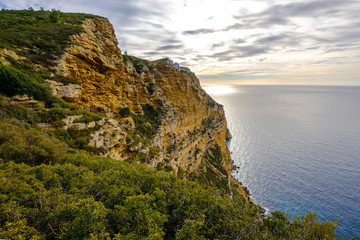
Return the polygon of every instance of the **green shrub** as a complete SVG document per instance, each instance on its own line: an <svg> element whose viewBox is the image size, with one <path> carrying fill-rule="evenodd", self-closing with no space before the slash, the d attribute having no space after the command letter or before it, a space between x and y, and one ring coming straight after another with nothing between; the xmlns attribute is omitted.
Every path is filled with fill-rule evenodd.
<svg viewBox="0 0 360 240"><path fill-rule="evenodd" d="M63 108L60 105L54 104L52 108L48 109L42 109L37 111L37 115L41 118L41 122L50 123L51 123L62 120L63 119L68 115L69 115L71 111L69 109Z"/></svg>
<svg viewBox="0 0 360 240"><path fill-rule="evenodd" d="M133 159L135 162L139 162L143 163L145 162L145 158L144 154L143 154L139 152L138 152L134 155Z"/></svg>
<svg viewBox="0 0 360 240"><path fill-rule="evenodd" d="M131 113L130 109L127 107L123 107L125 108L120 108L118 112L120 117L125 118L125 117L129 117Z"/></svg>
<svg viewBox="0 0 360 240"><path fill-rule="evenodd" d="M299 218L292 218L276 211L269 216L261 216L259 206L247 204L235 191L232 199L214 190L189 181L177 179L174 175L153 170L141 164L130 165L125 162L101 157L96 157L83 153L67 154L54 166L40 165L32 167L25 164L17 164L11 161L0 162L0 178L2 182L0 210L0 236L6 238L23 236L27 238L34 237L50 239L106 239L110 238L127 239L263 239L265 235L267 239L334 239L336 226L330 221L320 222L312 213Z"/></svg>
<svg viewBox="0 0 360 240"><path fill-rule="evenodd" d="M146 67L150 70L153 70L155 67L150 61L143 59L132 56L126 55L123 55L123 60L125 56L126 62L130 60L133 64L135 68L137 73L140 74L142 73L144 67Z"/></svg>
<svg viewBox="0 0 360 240"><path fill-rule="evenodd" d="M12 118L14 118L30 124L34 126L35 125L41 122L41 119L38 114L35 110L30 108L26 108L20 105L16 104L9 103L5 97L0 102L0 112L3 117ZM1 117L0 120L1 122Z"/></svg>
<svg viewBox="0 0 360 240"><path fill-rule="evenodd" d="M153 146L149 148L149 153L154 156L160 155L159 154L160 151L158 147Z"/></svg>
<svg viewBox="0 0 360 240"><path fill-rule="evenodd" d="M101 126L97 126L93 128L87 128L82 130L78 130L74 128L68 128L67 130L59 129L51 130L50 129L49 134L57 138L61 141L65 143L70 147L75 149L79 149L89 151L95 151L95 149L89 146L90 136L91 132L98 130Z"/></svg>
<svg viewBox="0 0 360 240"><path fill-rule="evenodd" d="M50 164L54 164L65 151L66 147L65 145L54 138L52 138L43 133L32 128L28 129L7 119L3 119L0 123L0 158L2 158L6 161L11 160L18 163L25 163L29 165Z"/></svg>
<svg viewBox="0 0 360 240"><path fill-rule="evenodd" d="M26 239L41 240L46 239L44 235L39 233L35 228L31 227L29 227L26 219L22 219L15 222L6 222L4 227L0 229L0 238L5 239Z"/></svg>
<svg viewBox="0 0 360 240"><path fill-rule="evenodd" d="M123 61L126 66L128 62L128 61L132 61L130 60L129 59L129 55L128 57L127 52L124 52L126 53L122 55Z"/></svg>
<svg viewBox="0 0 360 240"><path fill-rule="evenodd" d="M153 94L155 91L155 84L153 83L148 83L150 84L146 85L147 91L148 89L149 94Z"/></svg>
<svg viewBox="0 0 360 240"><path fill-rule="evenodd" d="M50 77L52 81L53 80L57 82L63 83L65 85L71 84L75 84L79 85L80 83L76 80L72 78L63 76L61 75L55 75L52 77Z"/></svg>
<svg viewBox="0 0 360 240"><path fill-rule="evenodd" d="M57 57L61 55L67 46L71 43L70 38L71 35L77 34L83 31L81 25L84 19L99 17L94 15L73 13L62 13L54 9L51 11L6 10L0 11L0 48L6 48L14 50L19 54L30 59L30 62L48 65L53 65ZM29 51L17 50L18 49L26 49L24 48L30 49ZM31 50L37 53L35 54L31 54Z"/></svg>
<svg viewBox="0 0 360 240"><path fill-rule="evenodd" d="M163 114L162 110L153 106L149 104L144 104L146 105L141 105L144 113L145 114L140 117L142 119L139 121L147 122L155 129L156 129L160 126L161 122L161 117Z"/></svg>
<svg viewBox="0 0 360 240"><path fill-rule="evenodd" d="M52 8L51 14L50 12L49 18L51 22L56 23L60 20L60 11L53 9Z"/></svg>
<svg viewBox="0 0 360 240"><path fill-rule="evenodd" d="M149 140L153 137L160 125L161 121L161 116L163 113L161 110L156 108L149 104L145 104L147 105L142 105L142 107L144 114L142 115L137 115L133 113L130 112L130 116L131 116L135 123L135 128L134 135L139 135L143 138L142 142L146 145L148 144Z"/></svg>
<svg viewBox="0 0 360 240"><path fill-rule="evenodd" d="M114 80L114 83L116 87L120 87L120 85L118 81L116 80Z"/></svg>
<svg viewBox="0 0 360 240"><path fill-rule="evenodd" d="M79 118L76 119L72 122L77 123L88 123L94 121L98 121L102 119L103 117L103 115L89 112L87 111L83 111L82 113L83 115Z"/></svg>
<svg viewBox="0 0 360 240"><path fill-rule="evenodd" d="M49 87L42 83L40 79L29 76L16 69L12 68L11 66L7 66L0 61L0 89L1 93L6 94L4 95L10 96L26 94L33 97L38 100L44 101L48 107L55 103L65 106L65 102L53 96L51 91Z"/></svg>

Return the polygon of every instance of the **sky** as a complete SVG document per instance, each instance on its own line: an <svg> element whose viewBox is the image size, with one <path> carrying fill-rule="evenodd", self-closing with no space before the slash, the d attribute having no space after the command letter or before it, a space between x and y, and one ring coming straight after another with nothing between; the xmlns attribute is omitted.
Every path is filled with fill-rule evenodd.
<svg viewBox="0 0 360 240"><path fill-rule="evenodd" d="M130 55L152 60L168 57L182 66L189 67L199 78L202 84L275 84L330 85L360 85L360 0L220 0L75 0L0 0L0 7L8 9L26 9L30 7L49 9L55 8L64 12L82 12L95 14L109 18L115 29L120 49Z"/></svg>

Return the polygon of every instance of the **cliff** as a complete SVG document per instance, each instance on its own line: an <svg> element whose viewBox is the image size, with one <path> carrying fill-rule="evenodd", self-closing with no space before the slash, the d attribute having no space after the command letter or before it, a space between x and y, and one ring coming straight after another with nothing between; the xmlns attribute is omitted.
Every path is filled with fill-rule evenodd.
<svg viewBox="0 0 360 240"><path fill-rule="evenodd" d="M62 119L63 124L62 129L66 130L71 129L79 131L90 129L88 133L88 144L94 152L100 155L130 162L144 162L153 168L176 173L179 177L198 181L218 188L226 192L230 192L231 187L237 187L242 194L247 197L246 191L230 175L232 167L230 155L225 142L229 134L224 113L223 107L214 101L201 87L199 82L194 73L178 70L171 64L165 61L149 61L121 54L112 24L107 19L99 17L93 17L82 20L82 31L70 36L70 41L62 53L51 65L46 66L36 65L40 69L50 71L50 76L58 76L74 80L74 83L62 83L50 77L45 80L50 86L54 95L70 103L76 104L93 113L102 114L102 119L85 123L78 123L82 115L70 115ZM16 51L4 49L1 54L4 63L10 58L17 61L23 61L24 57L16 55ZM53 126L44 124L39 126L50 128Z"/></svg>
<svg viewBox="0 0 360 240"><path fill-rule="evenodd" d="M313 213L293 218L277 211L265 216L260 213L264 210L249 200L246 191L236 180L230 177L231 163L225 139L231 137L227 127L222 106L213 101L201 88L195 75L188 68L183 68L164 59L152 62L121 53L112 27L108 20L92 15L40 10L0 10L0 228L0 238L5 239L261 239L306 239L311 235L323 239L335 239L337 225L329 221L319 222Z"/></svg>
<svg viewBox="0 0 360 240"><path fill-rule="evenodd" d="M228 184L231 168L230 154L225 143L227 131L227 127L223 107L214 101L201 87L199 81L194 74L178 70L170 64L164 61L152 62L145 61L144 65L134 62L142 60L122 55L112 26L106 18L86 19L83 24L84 32L70 37L73 43L66 51L59 61L56 67L57 73L74 79L80 82L82 89L81 93L69 94L57 94L67 101L76 103L91 111L101 112L106 114L108 120L118 122L112 126L98 130L101 134L93 134L94 141L103 143L96 146L100 154L119 159L133 159L135 154L142 153L141 158L151 166L158 169L170 169L183 177L197 179L224 189ZM144 114L143 107L148 104L162 111L156 131L149 144L120 141L116 141L111 144L98 139L106 132L113 132L118 126L127 128L126 121L133 122L132 118L122 118L117 114L120 108L127 107L135 114ZM158 154L151 153L150 148L159 148ZM112 138L116 139L118 134L124 135L124 132L120 131Z"/></svg>

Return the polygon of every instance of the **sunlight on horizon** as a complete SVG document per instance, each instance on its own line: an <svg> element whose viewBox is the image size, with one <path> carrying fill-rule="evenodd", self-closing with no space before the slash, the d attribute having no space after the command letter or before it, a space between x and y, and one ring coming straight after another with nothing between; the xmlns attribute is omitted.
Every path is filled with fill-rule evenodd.
<svg viewBox="0 0 360 240"><path fill-rule="evenodd" d="M231 94L239 91L237 89L230 85L205 85L201 87L209 94L212 95L222 95Z"/></svg>

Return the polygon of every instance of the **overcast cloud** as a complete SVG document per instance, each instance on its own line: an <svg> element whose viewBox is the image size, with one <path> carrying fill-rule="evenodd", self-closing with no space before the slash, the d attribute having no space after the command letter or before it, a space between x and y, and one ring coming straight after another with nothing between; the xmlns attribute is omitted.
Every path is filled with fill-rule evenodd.
<svg viewBox="0 0 360 240"><path fill-rule="evenodd" d="M0 7L10 9L25 9L29 7L50 9L55 8L65 12L84 12L104 16L110 19L115 28L121 50L133 55L153 60L164 57L171 57L174 61L191 68L200 78L203 83L260 84L328 84L360 85L360 0L254 0L250 1L242 0L136 0L105 0L101 1L89 0L0 0Z"/></svg>

